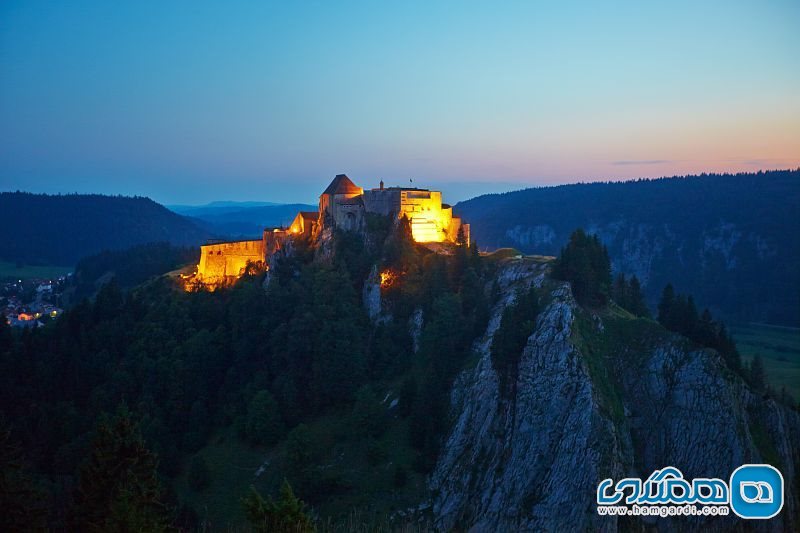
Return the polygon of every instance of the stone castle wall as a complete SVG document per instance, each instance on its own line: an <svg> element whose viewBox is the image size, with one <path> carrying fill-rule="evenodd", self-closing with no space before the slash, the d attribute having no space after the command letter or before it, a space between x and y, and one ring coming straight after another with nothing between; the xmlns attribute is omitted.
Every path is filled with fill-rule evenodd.
<svg viewBox="0 0 800 533"><path fill-rule="evenodd" d="M201 246L201 257L198 266L198 275L205 282L215 282L228 277L237 277L241 275L249 262L255 263L264 261L265 255L264 243L263 239L212 244Z"/></svg>

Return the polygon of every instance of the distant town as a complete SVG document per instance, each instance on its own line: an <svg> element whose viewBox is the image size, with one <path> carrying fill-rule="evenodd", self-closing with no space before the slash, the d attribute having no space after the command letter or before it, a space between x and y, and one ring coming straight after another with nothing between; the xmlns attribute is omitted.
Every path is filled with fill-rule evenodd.
<svg viewBox="0 0 800 533"><path fill-rule="evenodd" d="M7 280L0 282L0 316L4 316L7 323L12 327L25 328L32 328L39 327L62 314L62 294L69 283L72 273L52 279L27 279Z"/></svg>

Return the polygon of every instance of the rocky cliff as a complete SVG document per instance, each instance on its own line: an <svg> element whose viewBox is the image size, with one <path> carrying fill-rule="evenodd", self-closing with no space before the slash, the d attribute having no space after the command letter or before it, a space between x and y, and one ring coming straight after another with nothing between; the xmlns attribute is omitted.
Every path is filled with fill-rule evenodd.
<svg viewBox="0 0 800 533"><path fill-rule="evenodd" d="M671 465L680 468L686 477L727 477L735 468L745 463L770 463L781 469L787 486L785 507L777 519L747 526L773 530L790 530L798 527L797 467L800 462L800 418L797 412L753 393L740 377L730 371L715 352L698 348L649 320L637 319L614 307L592 313L575 304L569 285L548 279L546 265L527 260L515 260L502 265L498 275L502 296L494 308L486 334L476 342L477 364L459 375L452 390L452 427L430 481L436 525L445 530L505 531L520 530L545 531L639 529L648 524L661 530L724 529L743 526L737 517L649 519L647 523L597 515L595 501L597 483L604 478L647 477L653 470ZM501 395L498 376L491 363L491 338L499 326L503 309L512 302L518 289L538 286L544 305L520 358L515 393Z"/></svg>

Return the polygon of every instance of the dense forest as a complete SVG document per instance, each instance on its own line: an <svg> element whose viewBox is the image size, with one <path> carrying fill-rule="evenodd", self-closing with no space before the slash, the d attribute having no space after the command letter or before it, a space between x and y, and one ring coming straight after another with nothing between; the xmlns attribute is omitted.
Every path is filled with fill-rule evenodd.
<svg viewBox="0 0 800 533"><path fill-rule="evenodd" d="M272 455L271 474L255 480L259 492L250 505L260 509L258 494L276 494L284 479L309 504L334 514L365 505L361 495L374 492L373 511L387 515L391 507L415 498L435 460L446 425L447 390L455 374L468 358L471 340L485 327L489 303L482 287L493 267L476 254L476 247L459 246L452 257L435 254L413 242L407 220L392 229L385 218L370 218L368 238L342 233L332 241L332 260L315 259L315 250L303 244L272 266L265 294L263 273L245 277L229 291L185 293L173 277L158 277L128 292L112 279L92 300L84 300L45 328L14 333L0 320L0 402L8 449L24 450L23 454L8 453L30 490L46 495L44 509L32 506L26 512L57 528L88 515L115 527L141 515L154 528L169 514L169 523L192 529L210 518L187 501L219 482L204 460L203 448L221 443ZM392 319L370 321L361 302L362 288L374 263L404 279L382 290ZM129 454L121 482L137 487L133 492L102 475L119 453ZM102 255L82 263L82 272L102 272L114 257ZM226 519L232 524L245 517L244 492L230 495L237 507ZM426 318L416 341L408 325L420 309ZM388 411L386 397L394 399Z"/></svg>
<svg viewBox="0 0 800 533"><path fill-rule="evenodd" d="M597 235L607 246L614 271L635 275L652 307L657 303L662 288L670 282L693 294L726 320L740 322L752 321L795 326L800 325L800 280L795 269L800 259L800 234L797 230L800 211L800 170L728 175L705 175L609 183L592 183L536 188L507 193L481 196L456 205L457 212L471 223L473 237L485 248L514 247L526 253L557 255L576 227Z"/></svg>
<svg viewBox="0 0 800 533"><path fill-rule="evenodd" d="M148 198L76 194L56 195L5 192L0 194L0 259L18 264L71 266L84 257L105 250L125 249L135 245L156 242L167 242L180 245L198 245L213 234L180 215L172 212Z"/></svg>
<svg viewBox="0 0 800 533"><path fill-rule="evenodd" d="M69 296L69 301L79 301L94 294L105 283L113 279L123 289L131 288L141 284L151 278L188 265L196 265L199 260L199 251L196 247L176 246L164 242L138 245L122 250L106 250L79 260L75 267L74 274L70 280L72 292Z"/></svg>

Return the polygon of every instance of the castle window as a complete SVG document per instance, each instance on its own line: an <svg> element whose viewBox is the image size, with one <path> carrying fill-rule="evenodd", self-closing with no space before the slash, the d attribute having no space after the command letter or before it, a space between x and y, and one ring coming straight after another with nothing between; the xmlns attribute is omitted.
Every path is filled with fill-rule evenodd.
<svg viewBox="0 0 800 533"><path fill-rule="evenodd" d="M347 230L351 230L355 229L355 216L352 212L348 212L346 215L345 220L345 229Z"/></svg>

